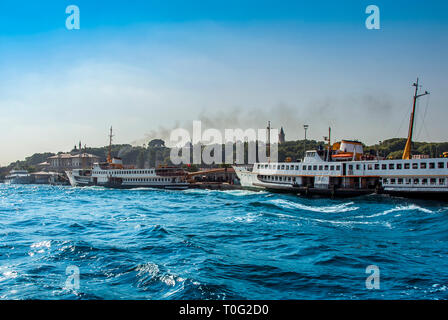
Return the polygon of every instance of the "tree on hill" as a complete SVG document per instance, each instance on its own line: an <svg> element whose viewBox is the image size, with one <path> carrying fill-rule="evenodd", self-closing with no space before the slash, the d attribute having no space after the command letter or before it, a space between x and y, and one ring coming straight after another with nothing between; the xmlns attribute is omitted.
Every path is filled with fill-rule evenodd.
<svg viewBox="0 0 448 320"><path fill-rule="evenodd" d="M151 140L148 144L148 148L153 148L157 147L158 148L165 147L165 143L164 140L160 139L155 139Z"/></svg>

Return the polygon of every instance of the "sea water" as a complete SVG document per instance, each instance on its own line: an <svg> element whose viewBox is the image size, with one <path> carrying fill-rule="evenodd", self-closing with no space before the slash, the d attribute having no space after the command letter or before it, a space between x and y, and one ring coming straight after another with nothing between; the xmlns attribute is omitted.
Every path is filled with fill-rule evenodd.
<svg viewBox="0 0 448 320"><path fill-rule="evenodd" d="M0 184L0 299L444 299L448 298L448 203L373 196L348 199L313 199L296 196L237 190L233 191L215 191L201 190L169 191L152 189L115 190L98 187L78 188L56 186L10 185ZM68 281L76 269L78 278ZM372 274L370 266L374 266L376 273Z"/></svg>

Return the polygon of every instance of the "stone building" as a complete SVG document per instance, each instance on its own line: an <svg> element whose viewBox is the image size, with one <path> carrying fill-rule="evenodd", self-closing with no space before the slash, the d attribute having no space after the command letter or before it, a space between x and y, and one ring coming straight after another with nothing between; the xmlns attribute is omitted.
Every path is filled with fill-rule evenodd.
<svg viewBox="0 0 448 320"><path fill-rule="evenodd" d="M62 153L48 158L49 166L49 170L58 172L80 168L88 168L92 167L95 162L99 162L100 158L95 155L86 153L74 154Z"/></svg>

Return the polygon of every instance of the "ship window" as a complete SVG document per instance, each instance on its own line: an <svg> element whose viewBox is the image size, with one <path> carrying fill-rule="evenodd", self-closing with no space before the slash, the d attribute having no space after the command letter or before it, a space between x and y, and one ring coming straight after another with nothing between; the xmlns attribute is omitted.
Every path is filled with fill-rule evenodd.
<svg viewBox="0 0 448 320"><path fill-rule="evenodd" d="M437 180L435 178L431 178L430 180L430 184L432 185L435 185Z"/></svg>
<svg viewBox="0 0 448 320"><path fill-rule="evenodd" d="M406 184L409 184L407 185L411 184L411 179L406 179Z"/></svg>
<svg viewBox="0 0 448 320"><path fill-rule="evenodd" d="M389 170L394 170L394 166L395 167L393 163L392 163L390 164L389 165Z"/></svg>
<svg viewBox="0 0 448 320"><path fill-rule="evenodd" d="M444 168L444 162L440 162L439 161L438 166L439 169Z"/></svg>
<svg viewBox="0 0 448 320"><path fill-rule="evenodd" d="M398 184L403 184L403 179L401 178L398 179Z"/></svg>
<svg viewBox="0 0 448 320"><path fill-rule="evenodd" d="M295 170L299 170L299 166L297 164L295 167Z"/></svg>
<svg viewBox="0 0 448 320"><path fill-rule="evenodd" d="M418 169L418 163L413 163L412 165L412 169Z"/></svg>
<svg viewBox="0 0 448 320"><path fill-rule="evenodd" d="M402 164L397 164L397 170L401 170L402 168Z"/></svg>
<svg viewBox="0 0 448 320"><path fill-rule="evenodd" d="M419 179L418 178L414 179L414 183L413 181L414 184L419 184Z"/></svg>
<svg viewBox="0 0 448 320"><path fill-rule="evenodd" d="M327 165L325 165L324 170L328 170L329 166Z"/></svg>
<svg viewBox="0 0 448 320"><path fill-rule="evenodd" d="M330 166L330 170L333 171L334 171L334 166L332 166L334 165Z"/></svg>
<svg viewBox="0 0 448 320"><path fill-rule="evenodd" d="M375 170L379 170L380 169L380 165L379 164L375 164Z"/></svg>
<svg viewBox="0 0 448 320"><path fill-rule="evenodd" d="M382 164L382 170L386 170L387 169L387 165L386 164Z"/></svg>
<svg viewBox="0 0 448 320"><path fill-rule="evenodd" d="M291 181L291 177L288 177L288 181Z"/></svg>
<svg viewBox="0 0 448 320"><path fill-rule="evenodd" d="M308 170L312 170L312 166L308 166Z"/></svg>
<svg viewBox="0 0 448 320"><path fill-rule="evenodd" d="M285 169L285 165L282 165L281 168L281 170L284 170Z"/></svg>
<svg viewBox="0 0 448 320"><path fill-rule="evenodd" d="M323 165L319 166L319 170L322 171L323 170L323 166L321 166Z"/></svg>
<svg viewBox="0 0 448 320"><path fill-rule="evenodd" d="M393 178L390 180L390 184L395 184L396 180L397 179Z"/></svg>
<svg viewBox="0 0 448 320"><path fill-rule="evenodd" d="M431 169L435 169L435 163L431 162L430 164L429 162L429 168Z"/></svg>
<svg viewBox="0 0 448 320"><path fill-rule="evenodd" d="M307 167L305 166L303 166L302 170L305 171L307 170Z"/></svg>
<svg viewBox="0 0 448 320"><path fill-rule="evenodd" d="M440 178L439 180L439 184L441 185L445 185L445 179L444 178Z"/></svg>
<svg viewBox="0 0 448 320"><path fill-rule="evenodd" d="M421 169L426 169L427 166L426 163L421 163L420 166Z"/></svg>
<svg viewBox="0 0 448 320"><path fill-rule="evenodd" d="M317 170L317 165L314 165L313 168L313 170Z"/></svg>
<svg viewBox="0 0 448 320"><path fill-rule="evenodd" d="M336 170L339 171L340 171L340 166L338 166L340 165L336 166Z"/></svg>
<svg viewBox="0 0 448 320"><path fill-rule="evenodd" d="M356 170L360 170L360 165L358 163L356 166Z"/></svg>
<svg viewBox="0 0 448 320"><path fill-rule="evenodd" d="M372 164L368 164L368 170L372 170Z"/></svg>
<svg viewBox="0 0 448 320"><path fill-rule="evenodd" d="M405 163L404 165L404 169L410 169L410 164L409 163Z"/></svg>
<svg viewBox="0 0 448 320"><path fill-rule="evenodd" d="M428 183L428 179L424 178L423 180L422 178L422 184L425 185Z"/></svg>
<svg viewBox="0 0 448 320"><path fill-rule="evenodd" d="M289 165L286 165L286 170L289 170Z"/></svg>

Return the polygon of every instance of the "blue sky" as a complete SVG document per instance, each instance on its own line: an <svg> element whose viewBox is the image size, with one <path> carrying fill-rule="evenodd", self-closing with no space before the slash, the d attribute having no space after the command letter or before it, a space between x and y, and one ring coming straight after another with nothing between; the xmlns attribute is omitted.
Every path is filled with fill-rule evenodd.
<svg viewBox="0 0 448 320"><path fill-rule="evenodd" d="M112 124L116 131L116 142L141 144L148 139L160 136L166 139L171 129L177 126L189 128L192 120L201 119L208 127L264 127L268 118L276 126L284 126L287 139L303 138L302 124L310 124L309 136L320 140L331 124L335 138L356 138L368 143L406 134L412 91L411 84L417 75L432 94L420 102L416 134L418 140L446 141L447 93L447 75L448 5L445 1L149 1L17 1L1 0L0 5L0 101L1 166L36 152L69 150L80 139L89 146L106 145L107 128ZM364 23L366 18L365 9L369 4L378 5L381 13L381 30L366 30ZM65 29L65 7L72 3L80 7L81 30Z"/></svg>

